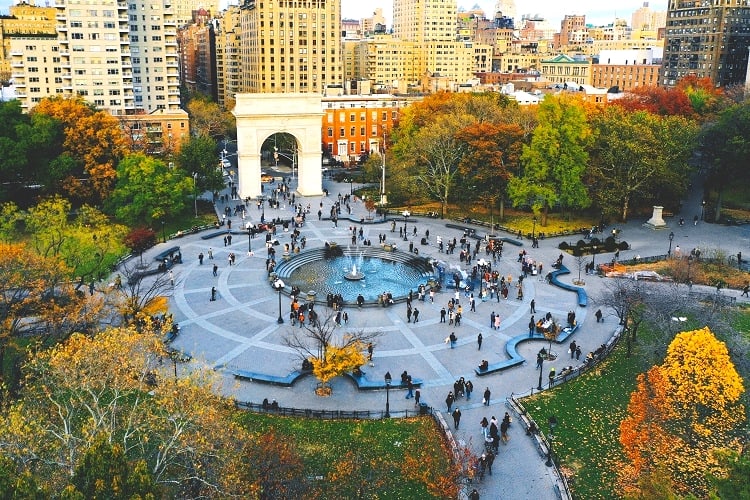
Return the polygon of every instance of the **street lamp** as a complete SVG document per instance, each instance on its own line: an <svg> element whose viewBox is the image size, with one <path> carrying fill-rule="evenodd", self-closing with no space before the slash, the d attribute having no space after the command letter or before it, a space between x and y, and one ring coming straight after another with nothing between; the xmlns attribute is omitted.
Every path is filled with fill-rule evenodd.
<svg viewBox="0 0 750 500"><path fill-rule="evenodd" d="M284 322L282 315L281 302L281 291L285 288L285 283L280 279L276 279L273 284L273 287L277 290L278 294L279 314L277 321L278 324L283 324Z"/></svg>
<svg viewBox="0 0 750 500"><path fill-rule="evenodd" d="M668 236L669 242L668 256L671 256L672 243L674 238L674 233L672 232L670 232Z"/></svg>
<svg viewBox="0 0 750 500"><path fill-rule="evenodd" d="M552 454L552 450L554 435L554 430L557 425L557 418L553 415L548 418L548 423L550 432L548 439L548 445L547 460L545 465L549 467L553 465Z"/></svg>
<svg viewBox="0 0 750 500"><path fill-rule="evenodd" d="M353 195L353 178L349 176L348 181L350 184L350 195Z"/></svg>
<svg viewBox="0 0 750 500"><path fill-rule="evenodd" d="M164 220L161 221L163 237L163 242L166 243L165 223L165 221Z"/></svg>
<svg viewBox="0 0 750 500"><path fill-rule="evenodd" d="M595 274L596 272L595 261L595 257L597 253L598 246L597 245L593 245L592 248L593 252L592 257L592 272L593 270Z"/></svg>
<svg viewBox="0 0 750 500"><path fill-rule="evenodd" d="M693 256L689 255L687 260L688 264L687 280L687 284L690 289L692 285L691 280L691 266L693 262Z"/></svg>
<svg viewBox="0 0 750 500"><path fill-rule="evenodd" d="M540 372L539 375L539 379L537 389L539 391L543 390L542 384L543 370L543 357L540 356L539 363Z"/></svg>
<svg viewBox="0 0 750 500"><path fill-rule="evenodd" d="M701 219L703 222L705 215L705 209L706 201L704 200L702 200L701 207Z"/></svg>
<svg viewBox="0 0 750 500"><path fill-rule="evenodd" d="M249 223L248 226L248 255L252 257L253 253L251 246L252 232L252 228Z"/></svg>
<svg viewBox="0 0 750 500"><path fill-rule="evenodd" d="M390 418L389 393L391 383L392 379L390 372L389 371L385 373L384 379L386 386L386 401L385 418Z"/></svg>
<svg viewBox="0 0 750 500"><path fill-rule="evenodd" d="M193 172L194 190L194 200L195 218L199 217L198 216L197 209L197 180L198 174L197 172Z"/></svg>
<svg viewBox="0 0 750 500"><path fill-rule="evenodd" d="M535 237L535 227L537 220L536 216L534 216L533 219L532 240L532 242Z"/></svg>

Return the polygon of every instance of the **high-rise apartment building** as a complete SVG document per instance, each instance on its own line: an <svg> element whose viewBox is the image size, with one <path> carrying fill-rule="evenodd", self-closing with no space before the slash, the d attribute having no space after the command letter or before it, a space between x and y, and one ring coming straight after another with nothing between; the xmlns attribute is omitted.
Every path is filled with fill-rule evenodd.
<svg viewBox="0 0 750 500"><path fill-rule="evenodd" d="M241 87L242 73L240 47L240 10L238 6L230 6L217 20L215 41L216 47L217 93L217 101L221 106L232 110L234 97Z"/></svg>
<svg viewBox="0 0 750 500"><path fill-rule="evenodd" d="M135 110L148 112L160 109L180 109L179 58L177 36L177 23L170 0L116 0L117 4L127 4L127 19L130 34L129 49L133 76L132 81ZM110 4L116 1L109 0Z"/></svg>
<svg viewBox="0 0 750 500"><path fill-rule="evenodd" d="M183 87L191 94L199 93L211 97L214 101L218 101L217 82L215 28L216 23L212 20L209 12L204 9L195 10L192 24L181 27L178 31L178 37L180 60L180 79Z"/></svg>
<svg viewBox="0 0 750 500"><path fill-rule="evenodd" d="M240 6L240 14L242 75L241 92L256 93L324 93L329 86L341 86L343 82L343 63L341 51L340 0L244 0Z"/></svg>
<svg viewBox="0 0 750 500"><path fill-rule="evenodd" d="M456 41L457 16L457 5L455 0L440 1L422 0L393 0L393 35L403 40L424 43L442 41Z"/></svg>
<svg viewBox="0 0 750 500"><path fill-rule="evenodd" d="M581 45L586 43L588 39L588 31L586 27L585 15L565 15L561 23L561 27L559 35L559 41L558 46L563 48Z"/></svg>
<svg viewBox="0 0 750 500"><path fill-rule="evenodd" d="M663 63L660 78L662 86L674 86L683 76L692 75L710 78L715 85L722 86L744 83L748 65L748 48L750 48L750 6L746 0L729 0L709 2L700 2L680 0L670 0L668 5Z"/></svg>
<svg viewBox="0 0 750 500"><path fill-rule="evenodd" d="M58 95L65 97L79 95L99 108L116 115L127 115L153 112L157 110L178 110L180 106L180 85L177 34L177 22L171 0L55 0L53 21L55 28L30 32L7 33L3 43L12 48L8 53L12 67L11 74L23 107L28 110L44 97ZM49 24L49 8L22 5L26 25L33 20L40 26ZM194 10L195 0L191 0Z"/></svg>

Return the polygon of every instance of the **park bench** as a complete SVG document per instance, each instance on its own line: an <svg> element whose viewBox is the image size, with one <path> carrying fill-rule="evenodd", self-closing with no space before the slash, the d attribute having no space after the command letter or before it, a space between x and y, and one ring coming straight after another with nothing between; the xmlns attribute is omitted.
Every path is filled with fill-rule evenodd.
<svg viewBox="0 0 750 500"><path fill-rule="evenodd" d="M356 383L358 390L381 390L386 389L385 379L373 380L367 378L365 372L360 372L358 375L353 372L347 372L346 375ZM411 380L414 387L420 387L423 383L421 379L415 378ZM391 384L390 388L402 388L404 389L408 386L399 382Z"/></svg>
<svg viewBox="0 0 750 500"><path fill-rule="evenodd" d="M558 281L559 276L571 273L566 267L561 265L559 269L554 270L550 272L550 283L565 290L571 291L577 294L578 298L578 305L581 307L586 307L588 300L586 291L581 287L580 287Z"/></svg>
<svg viewBox="0 0 750 500"><path fill-rule="evenodd" d="M180 253L180 246L173 246L159 253L159 254L155 255L154 260L158 261L162 264L166 259L168 262L168 266L171 266L172 259L173 255Z"/></svg>
<svg viewBox="0 0 750 500"><path fill-rule="evenodd" d="M496 363L488 364L487 369L482 369L479 367L475 367L475 372L478 376L482 376L502 371L509 368L522 364L525 360L517 350L518 345L522 342L530 340L548 340L541 334L535 332L533 336L523 335L516 336L507 341L505 347L506 354L511 358ZM577 323L573 328L569 327L563 328L558 336L554 341L558 344L563 344L577 330L579 325Z"/></svg>
<svg viewBox="0 0 750 500"><path fill-rule="evenodd" d="M292 386L298 379L310 373L310 370L296 370L283 377L253 372L246 370L234 370L233 374L235 378L281 386L288 387Z"/></svg>

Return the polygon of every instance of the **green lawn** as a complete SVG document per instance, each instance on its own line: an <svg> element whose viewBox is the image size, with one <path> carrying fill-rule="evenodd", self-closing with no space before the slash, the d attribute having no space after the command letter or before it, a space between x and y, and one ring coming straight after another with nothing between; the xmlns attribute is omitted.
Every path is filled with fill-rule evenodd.
<svg viewBox="0 0 750 500"><path fill-rule="evenodd" d="M367 498L384 498L417 499L440 498L430 494L422 482L405 478L397 464L402 464L407 454L425 456L425 460L432 461L432 474L439 474L448 468L450 461L445 448L441 446L442 440L438 427L430 417L376 420L329 420L283 417L246 412L240 415L241 424L254 433L262 433L272 429L283 439L293 443L293 448L303 460L307 477L326 477L349 451L355 452L359 463L372 465L364 470L362 480L368 483ZM325 489L324 482L319 482L318 487ZM375 482L381 481L382 485L376 486ZM378 481L366 481L377 477Z"/></svg>
<svg viewBox="0 0 750 500"><path fill-rule="evenodd" d="M619 441L619 423L624 418L630 394L634 389L637 375L642 371L642 365L638 360L638 349L634 349L631 359L626 357L626 346L623 340L604 362L580 377L546 392L539 393L522 401L531 416L546 435L549 415L555 415L558 421L553 448L569 481L571 489L576 497L588 500L618 498L614 491L618 461L622 459ZM639 335L648 335L641 327Z"/></svg>

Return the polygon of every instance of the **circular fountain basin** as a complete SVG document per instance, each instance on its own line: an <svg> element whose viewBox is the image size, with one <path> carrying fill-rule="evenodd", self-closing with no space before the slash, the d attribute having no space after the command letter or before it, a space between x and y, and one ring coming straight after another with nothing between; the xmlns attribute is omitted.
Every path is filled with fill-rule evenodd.
<svg viewBox="0 0 750 500"><path fill-rule="evenodd" d="M420 284L425 284L434 277L431 265L427 259L403 252L395 251L386 251L378 247L343 249L344 256L326 258L323 249L314 249L303 252L277 266L276 273L289 286L295 286L302 290L315 290L320 299L330 294L341 294L345 302L354 303L360 293L367 302L377 302L378 296L385 292L390 292L395 299L407 296L410 291L415 291Z"/></svg>

